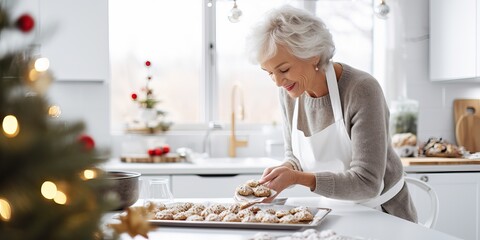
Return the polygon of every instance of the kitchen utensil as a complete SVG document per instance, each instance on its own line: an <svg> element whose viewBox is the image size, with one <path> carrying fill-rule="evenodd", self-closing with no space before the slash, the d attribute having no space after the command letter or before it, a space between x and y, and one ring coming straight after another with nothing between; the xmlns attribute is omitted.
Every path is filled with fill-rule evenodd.
<svg viewBox="0 0 480 240"><path fill-rule="evenodd" d="M480 152L480 99L456 99L454 102L455 131L457 144L458 145L465 147L465 149L471 152Z"/></svg>
<svg viewBox="0 0 480 240"><path fill-rule="evenodd" d="M116 171L108 171L106 174L107 181L111 181L112 185L110 189L105 190L105 193L114 193L119 199L119 203L114 210L121 210L126 208L134 204L138 200L139 194L139 178L141 174L136 172Z"/></svg>

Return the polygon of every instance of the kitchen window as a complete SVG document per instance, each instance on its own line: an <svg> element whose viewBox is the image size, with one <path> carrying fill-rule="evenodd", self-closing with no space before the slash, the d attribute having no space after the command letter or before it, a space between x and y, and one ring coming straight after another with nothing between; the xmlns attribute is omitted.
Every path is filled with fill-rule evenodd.
<svg viewBox="0 0 480 240"><path fill-rule="evenodd" d="M160 102L157 106L168 113L167 118L174 123L174 129L189 129L204 126L211 120L225 124L230 122L232 87L237 83L243 90L245 119L238 123L244 127L268 124L281 121L277 88L271 81L268 75L256 65L251 64L244 53L245 37L251 25L259 19L267 10L287 3L297 7L303 7L314 12L323 19L332 32L337 49L334 61L344 62L367 72L372 72L373 40L373 27L372 0L345 1L237 0L237 5L243 14L239 22L233 23L228 20L228 16L234 4L233 0L192 0L170 1L140 0L115 0L109 2L111 85L111 119L113 131L120 131L126 122L137 114L138 106L133 103L130 97L132 92L138 92L144 84L147 72L143 63L147 60L151 61L151 86Z"/></svg>

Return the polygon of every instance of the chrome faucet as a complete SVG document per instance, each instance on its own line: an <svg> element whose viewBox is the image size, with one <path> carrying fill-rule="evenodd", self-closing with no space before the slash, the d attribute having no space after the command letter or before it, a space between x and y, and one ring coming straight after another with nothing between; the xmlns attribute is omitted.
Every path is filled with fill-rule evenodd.
<svg viewBox="0 0 480 240"><path fill-rule="evenodd" d="M232 157L236 157L236 148L239 147L243 147L247 146L248 142L249 141L243 140L238 140L235 135L235 127L236 115L235 116L236 103L235 105L236 94L239 94L240 100L240 107L239 120L243 120L245 115L244 113L244 109L243 92L240 86L236 84L235 84L232 89L231 100L231 131L229 145L229 156Z"/></svg>
<svg viewBox="0 0 480 240"><path fill-rule="evenodd" d="M207 157L211 157L211 141L210 136L212 131L216 130L220 130L223 128L220 124L213 121L210 121L208 125L207 131L204 138L203 143L203 153L205 153L209 156Z"/></svg>

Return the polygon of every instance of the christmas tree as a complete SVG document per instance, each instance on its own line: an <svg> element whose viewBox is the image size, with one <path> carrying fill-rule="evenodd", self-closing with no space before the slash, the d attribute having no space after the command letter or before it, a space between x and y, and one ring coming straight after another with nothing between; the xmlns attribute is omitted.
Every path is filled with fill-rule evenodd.
<svg viewBox="0 0 480 240"><path fill-rule="evenodd" d="M0 176L0 239L101 239L100 222L102 216L112 205L103 197L102 190L108 185L102 173L96 167L102 160L95 158L96 150L93 139L84 134L84 126L82 122L65 123L56 118L59 114L58 107L49 105L45 95L48 85L52 79L46 59L32 55L29 42L32 38L35 21L30 15L25 14L12 20L9 13L12 6L6 6L5 1L0 1Z"/></svg>

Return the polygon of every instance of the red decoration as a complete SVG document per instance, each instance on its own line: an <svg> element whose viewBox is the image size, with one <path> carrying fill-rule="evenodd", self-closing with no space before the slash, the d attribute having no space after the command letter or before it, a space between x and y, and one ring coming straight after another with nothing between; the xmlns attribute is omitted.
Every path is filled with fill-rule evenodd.
<svg viewBox="0 0 480 240"><path fill-rule="evenodd" d="M156 148L155 151L155 155L158 156L162 155L163 153L163 149L161 148Z"/></svg>
<svg viewBox="0 0 480 240"><path fill-rule="evenodd" d="M92 150L95 146L95 142L94 142L93 138L85 134L83 134L79 136L78 141L82 144L83 144L84 149L88 151Z"/></svg>
<svg viewBox="0 0 480 240"><path fill-rule="evenodd" d="M135 100L138 98L137 94L136 93L132 93L131 96L132 99Z"/></svg>
<svg viewBox="0 0 480 240"><path fill-rule="evenodd" d="M151 64L151 62L150 61L146 61L145 64L148 68Z"/></svg>
<svg viewBox="0 0 480 240"><path fill-rule="evenodd" d="M32 30L34 26L35 25L34 20L31 16L27 14L23 14L18 18L16 22L16 26L23 32L28 32Z"/></svg>
<svg viewBox="0 0 480 240"><path fill-rule="evenodd" d="M164 145L162 148L164 154L171 152L170 151L170 146L168 145Z"/></svg>
<svg viewBox="0 0 480 240"><path fill-rule="evenodd" d="M148 149L148 151L147 152L149 156L160 156L166 154L170 152L170 146L166 144L165 145L154 148Z"/></svg>
<svg viewBox="0 0 480 240"><path fill-rule="evenodd" d="M154 156L155 154L155 150L153 149L148 149L148 155L150 156Z"/></svg>

